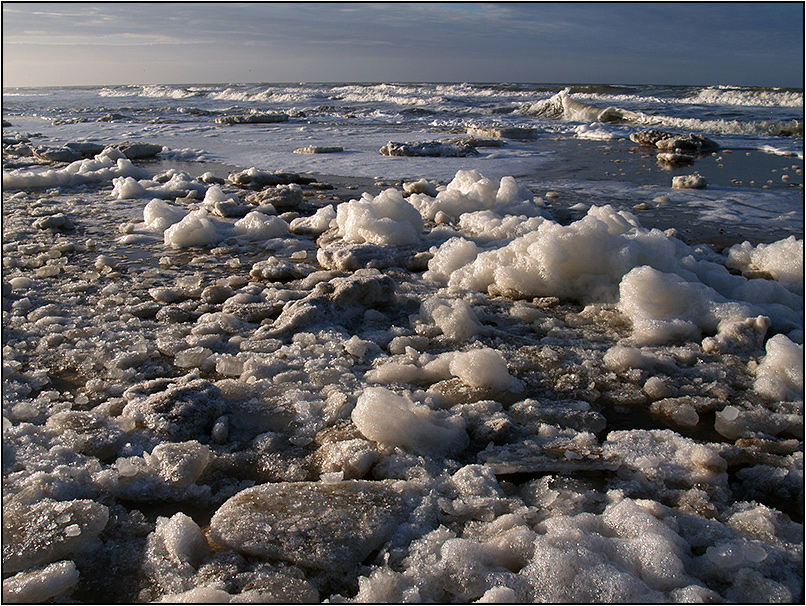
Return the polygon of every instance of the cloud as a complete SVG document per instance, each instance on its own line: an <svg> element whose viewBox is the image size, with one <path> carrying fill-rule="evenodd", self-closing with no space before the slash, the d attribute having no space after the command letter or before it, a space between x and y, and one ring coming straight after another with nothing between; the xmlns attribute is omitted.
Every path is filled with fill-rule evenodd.
<svg viewBox="0 0 806 606"><path fill-rule="evenodd" d="M219 82L240 76L256 79L325 80L562 81L604 81L632 83L707 83L766 84L802 82L803 27L801 6L775 3L480 3L428 2L342 3L232 3L227 2L3 4L4 83L12 83L21 72L31 83L39 74L54 73L49 64L74 65L74 69L59 76L86 80L114 72L120 83L136 83L149 76L165 82L189 82L190 74L207 74L202 81Z"/></svg>

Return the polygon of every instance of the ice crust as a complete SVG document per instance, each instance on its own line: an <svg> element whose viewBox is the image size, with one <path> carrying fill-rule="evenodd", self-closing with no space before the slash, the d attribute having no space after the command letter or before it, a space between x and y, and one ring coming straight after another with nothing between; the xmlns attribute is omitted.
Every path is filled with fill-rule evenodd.
<svg viewBox="0 0 806 606"><path fill-rule="evenodd" d="M65 187L28 202L53 199L74 225L35 225L16 193L3 193L11 215L4 227L4 434L3 599L10 602L88 601L106 587L110 568L120 571L121 585L106 590L123 602L404 602L459 603L763 601L802 601L802 525L791 519L803 501L803 242L792 238L766 245L743 243L722 252L643 227L633 214L594 204L577 221L561 222L511 176L496 182L465 169L439 188L427 181L321 204L296 184L257 183L272 176L254 169L220 184L172 170L150 177L107 150L92 160L39 174L4 173L4 188ZM561 96L553 101L565 115L600 120L641 118L580 104ZM98 210L66 188L91 183L80 197L105 201L118 224L112 231Z"/></svg>

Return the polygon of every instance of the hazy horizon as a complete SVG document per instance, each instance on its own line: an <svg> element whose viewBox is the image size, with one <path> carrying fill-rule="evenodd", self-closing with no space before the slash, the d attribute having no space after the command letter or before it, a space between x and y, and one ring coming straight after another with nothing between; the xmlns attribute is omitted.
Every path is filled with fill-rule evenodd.
<svg viewBox="0 0 806 606"><path fill-rule="evenodd" d="M474 83L720 85L803 88L803 3L738 2L734 3L308 3L43 3L9 2L3 4L3 88L66 86L219 84L223 83L470 82Z"/></svg>

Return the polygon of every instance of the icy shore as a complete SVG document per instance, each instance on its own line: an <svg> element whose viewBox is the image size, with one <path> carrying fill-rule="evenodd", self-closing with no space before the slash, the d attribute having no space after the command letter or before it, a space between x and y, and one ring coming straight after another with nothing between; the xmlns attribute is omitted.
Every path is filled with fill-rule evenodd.
<svg viewBox="0 0 806 606"><path fill-rule="evenodd" d="M604 204L592 206L576 221L558 221L547 200L510 177L492 181L475 171L459 171L449 183L418 181L347 191L301 175L279 175L256 168L219 175L168 170L153 174L108 148L91 158L41 171L3 172L3 598L10 603L70 599L80 602L577 602L802 601L803 574L803 240L790 237L771 243L739 242L724 249L687 244L670 232L645 228L635 215Z"/></svg>

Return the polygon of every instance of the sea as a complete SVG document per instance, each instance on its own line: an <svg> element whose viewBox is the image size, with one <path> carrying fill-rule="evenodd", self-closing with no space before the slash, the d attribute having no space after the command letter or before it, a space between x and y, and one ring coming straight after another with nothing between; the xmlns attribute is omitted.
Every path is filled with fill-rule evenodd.
<svg viewBox="0 0 806 606"><path fill-rule="evenodd" d="M803 89L719 86L488 83L250 83L3 88L3 327L3 601L10 603L498 603L803 602L803 226L804 200ZM683 141L668 150L637 142L648 133Z"/></svg>

